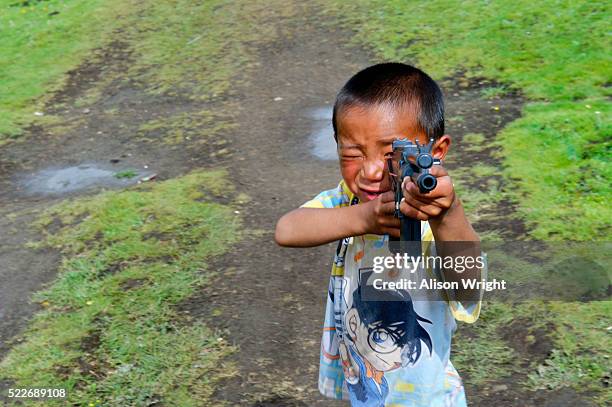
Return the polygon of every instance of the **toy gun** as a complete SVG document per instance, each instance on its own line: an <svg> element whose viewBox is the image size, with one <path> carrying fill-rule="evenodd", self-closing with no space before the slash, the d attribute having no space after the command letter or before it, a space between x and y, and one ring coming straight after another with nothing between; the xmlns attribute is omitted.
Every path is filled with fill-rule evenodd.
<svg viewBox="0 0 612 407"><path fill-rule="evenodd" d="M416 139L414 143L406 139L399 139L392 142L393 157L387 161L392 187L395 193L395 216L400 219L400 239L389 237L389 249L394 253L407 253L412 256L421 256L421 222L417 219L410 218L402 214L399 209L400 204L403 197L402 185L404 178L410 177L419 188L421 193L427 193L435 189L437 182L436 178L430 174L430 168L441 163L440 159L435 159L431 154L433 139L427 144L420 145Z"/></svg>

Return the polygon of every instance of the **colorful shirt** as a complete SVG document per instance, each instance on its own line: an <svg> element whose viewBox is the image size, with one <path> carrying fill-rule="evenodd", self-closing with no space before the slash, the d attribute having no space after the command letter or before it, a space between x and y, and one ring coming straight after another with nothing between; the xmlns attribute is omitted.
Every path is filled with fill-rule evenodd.
<svg viewBox="0 0 612 407"><path fill-rule="evenodd" d="M452 333L456 330L456 320L472 323L477 319L480 309L480 301L464 306L447 296L441 297L438 291L430 291L436 298L413 300L408 291L400 290L376 292L372 300L363 300L367 294L372 294L373 260L375 256L389 256L388 236L367 235L347 238L339 242L334 258L328 292L321 349L319 377L319 391L329 398L350 400L352 406L374 407L387 406L466 406L464 389L460 378L449 359ZM308 208L336 208L357 204L358 200L342 180L337 188L323 192L301 206ZM427 222L422 222L422 237L424 254L436 255L432 232ZM410 278L421 278L427 273L441 282L445 278L438 269L421 270Z"/></svg>

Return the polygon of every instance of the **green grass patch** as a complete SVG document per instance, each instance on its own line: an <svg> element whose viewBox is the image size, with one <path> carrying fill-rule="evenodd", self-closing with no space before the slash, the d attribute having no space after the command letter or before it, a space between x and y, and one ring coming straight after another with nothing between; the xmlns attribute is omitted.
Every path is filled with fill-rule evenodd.
<svg viewBox="0 0 612 407"><path fill-rule="evenodd" d="M462 142L469 144L480 144L484 143L486 139L484 135L480 133L468 133L468 134L463 135Z"/></svg>
<svg viewBox="0 0 612 407"><path fill-rule="evenodd" d="M114 177L118 179L130 179L136 177L138 174L139 173L134 170L123 170L125 171L121 171L114 174Z"/></svg>
<svg viewBox="0 0 612 407"><path fill-rule="evenodd" d="M154 184L144 184L126 191L104 193L98 196L63 203L48 210L38 224L48 232L44 244L61 249L63 257L58 280L34 298L46 309L36 316L25 335L25 341L13 349L0 365L2 378L13 380L17 387L50 387L68 389L68 403L79 405L99 401L99 405L146 405L158 400L168 405L194 406L206 404L219 379L232 374L234 369L222 359L234 350L222 335L199 323L191 324L177 314L174 306L192 294L195 288L207 283L217 272L207 269L206 259L222 253L239 238L240 221L231 208L211 201L229 187L224 172L194 172L181 178ZM65 405L65 401L50 402L46 405ZM59 230L47 231L51 225L60 225Z"/></svg>
<svg viewBox="0 0 612 407"><path fill-rule="evenodd" d="M493 166L481 163L479 163L469 168L472 175L478 178L483 178L486 183L487 178L499 174L499 169Z"/></svg>
<svg viewBox="0 0 612 407"><path fill-rule="evenodd" d="M604 384L610 372L610 330L609 317L612 313L612 301L598 301L589 303L566 303L556 302L549 305L551 314L555 316L555 322L558 327L555 339L555 348L550 358L540 365L529 374L527 384L533 389L558 389L564 387L579 386L582 390L595 392L598 405L609 405L612 401L612 390Z"/></svg>
<svg viewBox="0 0 612 407"><path fill-rule="evenodd" d="M63 85L66 72L77 67L92 50L104 43L123 15L132 8L132 2L94 0L80 1L51 0L42 2L21 2L14 0L0 0L0 7L0 64L0 146L12 138L18 138L22 133L22 128L41 118L34 115L45 103L41 98L45 93L58 89Z"/></svg>
<svg viewBox="0 0 612 407"><path fill-rule="evenodd" d="M480 133L468 133L463 136L460 142L464 146L463 150L470 152L478 152L482 151L488 147L485 136Z"/></svg>
<svg viewBox="0 0 612 407"><path fill-rule="evenodd" d="M542 246L525 253L524 243L512 246L508 241L500 241L498 245L486 244L489 261L490 276L507 281L509 291L491 294L494 298L484 304L480 319L474 326L461 326L453 344L453 360L460 372L467 371L470 384L482 386L501 382L510 377L526 390L558 390L565 387L573 387L581 392L590 393L601 406L612 399L612 392L605 384L609 373L610 347L609 315L612 311L612 302L608 300L597 300L577 302L577 298L608 298L607 293L610 282L610 260L606 248L589 243L579 243L572 245L553 243L546 248ZM537 261L524 259L525 255L537 257Z"/></svg>
<svg viewBox="0 0 612 407"><path fill-rule="evenodd" d="M514 88L521 89L528 97L537 99L568 100L591 97L597 98L610 92L602 86L609 82L610 44L608 21L610 14L610 3L603 1L578 1L564 0L500 2L441 0L405 2L400 0L357 0L349 3L336 0L327 3L326 10L336 15L342 15L346 25L356 31L355 39L370 46L386 60L415 60L429 73L435 77L442 78L461 71L468 77L483 77L495 79Z"/></svg>
<svg viewBox="0 0 612 407"><path fill-rule="evenodd" d="M232 208L214 203L214 196L223 196L229 187L224 172L198 172L171 181L143 184L131 189L63 203L47 211L38 225L47 232L47 239L30 246L51 246L62 251L63 257L58 280L34 298L45 308L30 324L23 343L16 345L2 362L0 376L22 387L66 387L71 405L207 405L218 381L236 372L223 358L236 350L223 335L200 323L193 324L175 311L176 305L212 279L216 272L207 268L206 259L221 253L239 237L239 221ZM268 15L280 18L292 8L284 8L277 14L269 2L223 1L194 2L185 0L132 2L124 3L76 0L40 2L23 12L0 1L0 34L4 35L1 52L13 58L0 62L0 92L13 89L13 98L4 98L0 107L0 145L8 135L17 135L36 117L39 125L51 123L48 113L34 116L34 111L43 111L48 92L62 88L66 72L79 66L85 60L96 63L104 73L97 81L80 85L78 94L66 101L66 107L94 108L109 86L121 86L120 82L129 79L132 93L144 91L168 103L177 103L177 111L163 107L169 116L134 125L139 137L160 137L170 145L192 140L222 147L227 141L210 137L233 126L229 106L223 99L251 66L255 42L275 37L274 26L260 24ZM121 50L111 50L111 60L106 62L94 48L109 46L114 39L121 43ZM40 40L22 47L20 36L33 36ZM129 58L127 73L113 58ZM45 5L61 12L50 17L42 12ZM110 105L106 115L119 115L123 112ZM248 197L238 193L236 204L248 202ZM132 177L134 172L124 171L118 177ZM59 116L60 125L68 126Z"/></svg>
<svg viewBox="0 0 612 407"><path fill-rule="evenodd" d="M598 405L608 405L612 399L612 391L603 384L609 372L609 325L607 318L612 311L612 303L608 301L597 301L586 303L547 302L536 301L516 304L495 302L489 302L483 309L478 323L467 327L461 327L454 339L452 360L459 372L468 374L470 383L481 386L498 382L514 374L523 379L519 385L532 391L541 390L555 391L565 387L573 387L585 392L592 392ZM550 341L550 355L536 355L545 360L531 361L529 353L519 354L522 349L537 341ZM506 336L514 336L514 349L501 335L511 327L515 327L524 323L524 328ZM526 362L528 367L521 366L520 362Z"/></svg>
<svg viewBox="0 0 612 407"><path fill-rule="evenodd" d="M511 322L514 315L506 310L501 304L489 304L481 313L478 323L470 327L470 335L465 335L462 326L454 339L452 359L453 363L461 374L466 373L469 377L471 383L481 385L499 379L510 376L512 372L513 362L518 358L513 349L508 346L499 334L499 328Z"/></svg>
<svg viewBox="0 0 612 407"><path fill-rule="evenodd" d="M456 192L460 198L470 222L475 223L482 220L495 212L495 209L505 196L499 185L499 181L494 178L487 178L487 176L499 174L499 170L494 167L484 164L477 164L472 167L462 167L456 168L450 172ZM468 184L467 180L473 182Z"/></svg>
<svg viewBox="0 0 612 407"><path fill-rule="evenodd" d="M483 98L487 99L491 99L502 96L506 95L510 90L506 87L502 85L503 86L497 86L489 87L482 89L481 94Z"/></svg>
<svg viewBox="0 0 612 407"><path fill-rule="evenodd" d="M521 188L510 192L519 205L519 211L533 230L533 237L540 239L592 240L610 238L612 210L609 204L611 194L612 168L610 161L612 126L609 118L612 111L608 102L601 101L579 104L571 102L545 103L531 104L525 108L526 119L516 121L507 127L501 135L507 177Z"/></svg>
<svg viewBox="0 0 612 407"><path fill-rule="evenodd" d="M259 23L267 5L260 1L251 2L245 1L230 2L219 0L200 2L189 0L171 0L162 2L147 2L143 12L129 30L135 41L134 51L136 55L135 63L130 69L130 76L140 75L149 85L148 91L154 94L180 95L196 99L213 99L228 92L233 82L238 80L238 73L248 69L253 62L251 43L276 35L271 26Z"/></svg>

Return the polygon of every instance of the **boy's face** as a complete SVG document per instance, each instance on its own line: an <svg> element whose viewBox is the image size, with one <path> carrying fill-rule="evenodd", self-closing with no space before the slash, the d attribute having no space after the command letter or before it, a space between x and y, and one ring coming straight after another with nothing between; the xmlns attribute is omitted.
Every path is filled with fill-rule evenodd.
<svg viewBox="0 0 612 407"><path fill-rule="evenodd" d="M337 117L338 149L342 177L349 188L362 202L373 200L381 194L391 189L386 160L391 157L392 149L392 142L396 139L407 138L412 141L418 140L420 144L428 142L426 134L418 129L416 118L417 112L410 112L415 109L395 109L387 104L368 106L356 106L343 109ZM443 158L447 150L440 152L434 147L432 153L438 158Z"/></svg>

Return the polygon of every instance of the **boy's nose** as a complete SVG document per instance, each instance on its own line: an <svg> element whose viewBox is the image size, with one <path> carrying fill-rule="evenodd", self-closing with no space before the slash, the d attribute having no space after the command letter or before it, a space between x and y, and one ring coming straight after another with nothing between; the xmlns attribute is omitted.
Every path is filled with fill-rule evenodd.
<svg viewBox="0 0 612 407"><path fill-rule="evenodd" d="M384 160L369 160L364 162L362 169L362 174L365 179L373 181L379 181L383 179L384 171Z"/></svg>

